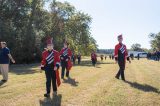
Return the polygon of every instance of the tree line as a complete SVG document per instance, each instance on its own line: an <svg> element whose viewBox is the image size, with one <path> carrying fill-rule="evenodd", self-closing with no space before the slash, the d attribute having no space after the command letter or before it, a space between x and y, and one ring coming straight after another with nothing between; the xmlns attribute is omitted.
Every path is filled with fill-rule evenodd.
<svg viewBox="0 0 160 106"><path fill-rule="evenodd" d="M54 37L53 41L55 46L55 49L59 51L63 46L63 39L67 39L70 45L71 50L75 52L76 53L80 53L83 55L89 55L92 50L96 50L97 48L96 40L93 38L90 32L90 25L92 21L92 20L91 16L81 11L76 10L74 6L67 2L62 3L54 0L50 3L50 6L49 11L45 9L45 3L47 3L51 0L0 0L0 41L6 41L8 45L8 46L11 50L12 55L16 58L17 63L28 63L32 62L36 60L40 60L41 56L41 52L42 52L46 45L46 40L48 36Z"/></svg>
<svg viewBox="0 0 160 106"><path fill-rule="evenodd" d="M154 53L158 51L160 51L160 32L158 33L150 33L149 35L150 41L151 49L146 49L141 47L141 45L137 43L132 45L131 48L131 50L145 52L149 52Z"/></svg>
<svg viewBox="0 0 160 106"><path fill-rule="evenodd" d="M152 51L160 51L160 32L158 33L153 33L149 34L149 36L151 40L150 42L151 44Z"/></svg>

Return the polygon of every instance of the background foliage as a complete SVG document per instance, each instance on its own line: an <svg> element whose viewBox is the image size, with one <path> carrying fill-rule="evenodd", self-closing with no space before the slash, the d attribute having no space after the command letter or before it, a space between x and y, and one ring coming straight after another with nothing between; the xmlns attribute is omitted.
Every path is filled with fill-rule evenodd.
<svg viewBox="0 0 160 106"><path fill-rule="evenodd" d="M6 41L8 45L8 46L11 50L12 54L16 60L17 63L28 63L33 62L38 60L39 62L41 55L41 53L46 45L46 40L48 36L52 36L54 39L55 49L59 51L63 46L63 39L67 38L68 42L70 43L70 47L75 53L79 53L79 52L83 55L89 55L91 51L92 50L96 50L97 48L96 40L91 36L90 29L90 25L92 21L92 18L87 14L83 12L76 10L76 8L68 3L69 2L64 2L64 3L53 0L50 5L50 12L45 9L44 10L45 3L49 2L49 0L0 0L0 41Z"/></svg>

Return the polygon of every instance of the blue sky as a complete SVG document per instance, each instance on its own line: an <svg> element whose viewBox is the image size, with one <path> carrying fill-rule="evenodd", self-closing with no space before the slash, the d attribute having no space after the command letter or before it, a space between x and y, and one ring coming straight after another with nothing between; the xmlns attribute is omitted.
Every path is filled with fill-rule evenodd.
<svg viewBox="0 0 160 106"><path fill-rule="evenodd" d="M130 48L132 44L137 43L141 44L143 48L150 48L150 42L149 44L150 39L148 37L149 33L153 32L154 33L160 32L160 8L159 3L160 5L160 0L57 0L62 2L67 1L71 3L71 4L75 6L77 10L80 10L84 12L89 14L92 18L91 30L92 36L96 39L97 43L101 49L107 49L114 48L114 47L117 42L117 35L122 34L123 34L124 38L124 43L128 46L126 47Z"/></svg>

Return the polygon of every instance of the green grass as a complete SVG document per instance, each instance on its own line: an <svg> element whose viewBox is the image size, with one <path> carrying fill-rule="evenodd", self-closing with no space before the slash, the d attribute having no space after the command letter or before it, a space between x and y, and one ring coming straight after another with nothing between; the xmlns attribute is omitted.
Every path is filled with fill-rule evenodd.
<svg viewBox="0 0 160 106"><path fill-rule="evenodd" d="M139 61L135 60L130 64L127 63L127 66L125 71L126 77L126 83L120 80L116 80L114 77L118 69L118 65L113 61L108 59L102 62L99 62L96 68L90 64L90 60L86 60L86 57L80 66L78 65L74 66L71 71L71 79L62 81L62 85L58 88L58 93L57 97L51 97L50 99L46 99L42 96L45 92L45 77L44 73L39 70L38 64L30 65L11 66L9 77L9 81L1 86L0 87L0 106L61 106L119 106L160 106L160 62L150 61L143 59Z"/></svg>

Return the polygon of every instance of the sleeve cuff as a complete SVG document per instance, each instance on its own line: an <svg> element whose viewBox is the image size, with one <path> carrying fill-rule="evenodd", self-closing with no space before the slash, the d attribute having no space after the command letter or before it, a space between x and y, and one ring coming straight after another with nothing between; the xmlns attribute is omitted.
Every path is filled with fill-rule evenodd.
<svg viewBox="0 0 160 106"><path fill-rule="evenodd" d="M71 58L72 57L68 56L68 59L71 60Z"/></svg>
<svg viewBox="0 0 160 106"><path fill-rule="evenodd" d="M45 70L45 66L43 65L41 65L41 70Z"/></svg>
<svg viewBox="0 0 160 106"><path fill-rule="evenodd" d="M113 56L116 58L119 56L117 55Z"/></svg>
<svg viewBox="0 0 160 106"><path fill-rule="evenodd" d="M57 69L58 68L60 67L60 63L58 61L56 64Z"/></svg>
<svg viewBox="0 0 160 106"><path fill-rule="evenodd" d="M45 66L41 64L41 67L43 67Z"/></svg>

